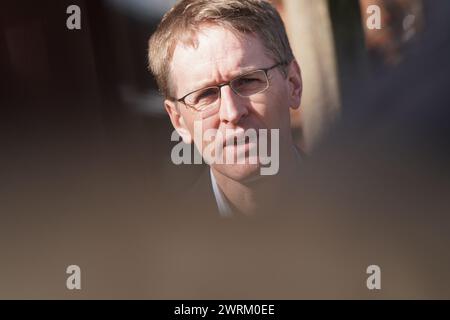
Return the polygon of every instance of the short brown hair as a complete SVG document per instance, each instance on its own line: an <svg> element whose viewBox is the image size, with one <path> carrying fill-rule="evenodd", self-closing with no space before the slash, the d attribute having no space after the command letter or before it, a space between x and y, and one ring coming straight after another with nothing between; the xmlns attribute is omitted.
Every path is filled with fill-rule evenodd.
<svg viewBox="0 0 450 320"><path fill-rule="evenodd" d="M277 10L266 0L182 0L165 14L157 29L149 40L149 68L155 77L161 93L166 97L170 97L169 79L170 65L176 45L180 42L194 46L196 45L195 36L202 25L207 24L217 25L228 29L239 34L253 34L258 36L267 50L268 55L278 62L290 63L294 58L283 22Z"/></svg>

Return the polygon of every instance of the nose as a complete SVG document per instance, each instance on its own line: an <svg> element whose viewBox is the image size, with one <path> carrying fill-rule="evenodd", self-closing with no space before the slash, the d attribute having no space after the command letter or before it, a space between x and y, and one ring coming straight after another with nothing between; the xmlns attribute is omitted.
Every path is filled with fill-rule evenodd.
<svg viewBox="0 0 450 320"><path fill-rule="evenodd" d="M243 98L239 97L229 86L225 86L221 88L220 112L219 110L220 120L226 123L238 124L240 120L244 117L248 115L248 109Z"/></svg>

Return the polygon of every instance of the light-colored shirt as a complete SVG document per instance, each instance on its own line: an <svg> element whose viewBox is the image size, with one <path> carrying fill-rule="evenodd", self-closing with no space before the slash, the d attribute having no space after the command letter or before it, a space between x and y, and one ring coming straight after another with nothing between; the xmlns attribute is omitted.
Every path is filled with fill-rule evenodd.
<svg viewBox="0 0 450 320"><path fill-rule="evenodd" d="M210 167L210 172L212 187L219 213L222 217L230 217L234 214L230 206L228 201L223 193L220 189L217 183L211 168Z"/></svg>
<svg viewBox="0 0 450 320"><path fill-rule="evenodd" d="M214 176L212 169L210 167L210 172L212 187L219 213L222 217L232 217L233 215L233 211L228 201L218 185ZM299 162L301 162L302 159L300 154L296 147L293 146L294 152Z"/></svg>

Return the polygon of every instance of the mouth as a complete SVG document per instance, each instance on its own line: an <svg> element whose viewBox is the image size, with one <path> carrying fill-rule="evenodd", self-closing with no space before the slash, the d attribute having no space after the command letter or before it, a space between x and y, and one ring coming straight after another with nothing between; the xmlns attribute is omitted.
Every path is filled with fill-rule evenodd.
<svg viewBox="0 0 450 320"><path fill-rule="evenodd" d="M259 132L257 129L255 139L251 139L251 137L250 136L245 134L244 130L240 130L235 133L227 136L226 136L223 142L223 148L228 147L249 146L247 145L253 144L257 144L259 140ZM251 141L254 140L256 141Z"/></svg>
<svg viewBox="0 0 450 320"><path fill-rule="evenodd" d="M223 144L223 153L225 156L226 161L230 161L234 164L243 164L248 162L253 163L252 161L258 161L249 159L259 158L257 154L258 149L259 133L253 134L254 135L245 134L243 129L242 132L235 132L224 139Z"/></svg>

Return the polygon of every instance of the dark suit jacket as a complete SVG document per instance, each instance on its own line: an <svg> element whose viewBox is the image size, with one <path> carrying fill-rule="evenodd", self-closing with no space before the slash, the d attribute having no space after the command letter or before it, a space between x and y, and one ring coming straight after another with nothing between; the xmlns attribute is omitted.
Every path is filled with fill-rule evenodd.
<svg viewBox="0 0 450 320"><path fill-rule="evenodd" d="M208 166L200 175L185 195L182 203L185 207L186 210L191 210L194 215L200 218L213 219L220 218L220 213L219 213L217 205L212 186L210 174L210 169Z"/></svg>

